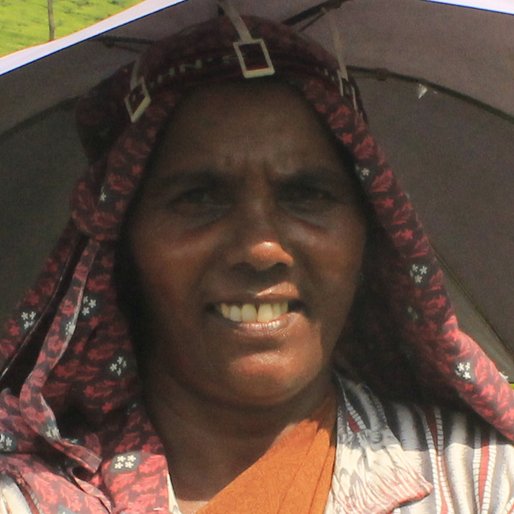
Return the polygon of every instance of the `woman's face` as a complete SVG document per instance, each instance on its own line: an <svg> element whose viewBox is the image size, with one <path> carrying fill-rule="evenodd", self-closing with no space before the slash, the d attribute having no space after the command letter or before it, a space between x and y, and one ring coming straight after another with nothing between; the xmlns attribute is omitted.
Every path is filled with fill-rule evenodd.
<svg viewBox="0 0 514 514"><path fill-rule="evenodd" d="M128 230L131 249L138 272L147 312L148 354L145 360L146 372L171 379L203 397L242 406L270 406L284 402L317 383L329 380L331 354L342 330L356 289L365 239L365 222L351 181L336 148L309 105L288 86L275 83L249 83L211 86L198 90L182 102L165 134Z"/></svg>

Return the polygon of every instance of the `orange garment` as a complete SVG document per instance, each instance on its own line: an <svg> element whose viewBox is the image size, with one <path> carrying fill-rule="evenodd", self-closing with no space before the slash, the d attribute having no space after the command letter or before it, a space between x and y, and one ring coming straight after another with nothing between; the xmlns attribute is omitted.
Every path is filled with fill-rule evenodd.
<svg viewBox="0 0 514 514"><path fill-rule="evenodd" d="M225 514L232 511L241 514L323 514L330 489L335 459L335 424L337 408L335 394L330 394L321 407L316 410L310 418L301 422L274 445L254 464L228 485L199 510L197 514Z"/></svg>

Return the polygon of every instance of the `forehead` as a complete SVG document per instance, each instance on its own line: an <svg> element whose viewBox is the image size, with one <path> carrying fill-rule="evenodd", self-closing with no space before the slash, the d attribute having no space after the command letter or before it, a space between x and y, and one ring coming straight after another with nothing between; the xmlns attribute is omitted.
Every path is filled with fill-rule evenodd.
<svg viewBox="0 0 514 514"><path fill-rule="evenodd" d="M258 112L266 118L266 113L276 113L275 107L281 106L280 111L286 110L293 113L297 116L303 115L309 117L311 121L317 122L312 108L299 91L288 83L275 79L254 79L250 80L218 83L204 85L194 89L180 101L173 118L174 122L181 122L184 116L188 117L191 110L201 110L205 114L218 114L220 109L238 111L241 119Z"/></svg>
<svg viewBox="0 0 514 514"><path fill-rule="evenodd" d="M235 161L263 159L268 158L275 166L281 161L294 158L298 161L305 159L312 161L325 159L334 161L338 159L338 152L334 137L321 121L311 105L290 85L276 81L255 80L251 81L217 84L199 87L180 101L163 136L157 155L157 163L171 161L174 165L183 166L182 159L197 160L208 157Z"/></svg>

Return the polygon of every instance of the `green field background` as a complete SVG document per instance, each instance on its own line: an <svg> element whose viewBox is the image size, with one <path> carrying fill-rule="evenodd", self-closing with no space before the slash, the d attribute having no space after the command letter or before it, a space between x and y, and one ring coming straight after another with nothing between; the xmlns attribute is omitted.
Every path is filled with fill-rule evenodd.
<svg viewBox="0 0 514 514"><path fill-rule="evenodd" d="M47 0L0 0L0 56L7 54L26 47L47 42L49 37ZM53 0L56 38L67 35L93 24L140 2L142 0Z"/></svg>

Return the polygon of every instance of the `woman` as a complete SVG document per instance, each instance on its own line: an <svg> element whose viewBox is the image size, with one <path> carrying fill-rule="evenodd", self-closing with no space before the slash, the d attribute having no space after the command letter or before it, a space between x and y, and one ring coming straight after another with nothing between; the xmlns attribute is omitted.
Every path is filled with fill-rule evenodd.
<svg viewBox="0 0 514 514"><path fill-rule="evenodd" d="M41 277L10 322L1 346L5 370L1 401L2 484L4 512L123 512L281 513L288 512L510 512L514 507L514 428L514 394L476 344L460 331L442 284L442 276L414 212L368 132L354 85L344 78L344 70L322 49L280 24L230 13L158 43L133 65L126 66L93 90L78 105L79 128L92 165L73 193L71 221Z"/></svg>

